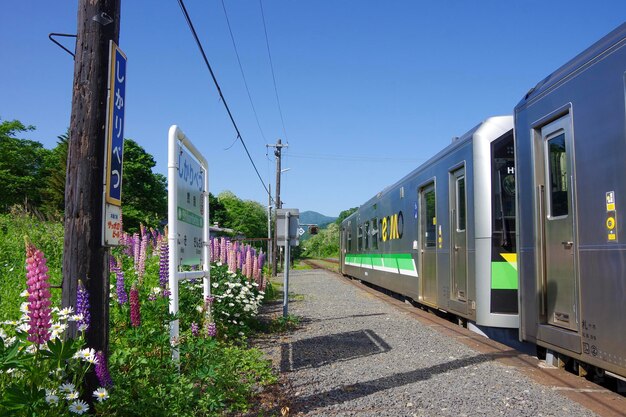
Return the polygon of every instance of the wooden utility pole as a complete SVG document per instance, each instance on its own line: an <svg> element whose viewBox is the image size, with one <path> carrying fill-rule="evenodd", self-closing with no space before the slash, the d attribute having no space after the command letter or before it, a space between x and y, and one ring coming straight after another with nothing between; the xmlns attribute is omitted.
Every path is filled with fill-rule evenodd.
<svg viewBox="0 0 626 417"><path fill-rule="evenodd" d="M108 249L102 246L103 181L108 67L109 57L109 41L113 40L117 44L119 39L120 19L120 0L78 0L77 33L69 147L68 151L65 199L65 220L62 298L63 306L75 306L79 278L83 282L89 294L91 321L86 337L87 346L106 353L108 348L109 308ZM90 393L97 381L93 372L87 377L87 392ZM70 336L76 335L76 329L72 327Z"/></svg>
<svg viewBox="0 0 626 417"><path fill-rule="evenodd" d="M282 204L280 198L281 165L282 147L288 147L288 144L283 144L280 138L275 145L266 145L269 147L274 147L275 149L274 153L276 157L276 187L275 210L282 208ZM273 238L274 242L273 248L273 252L274 253L270 254L272 261L272 276L276 276L277 272L278 249L277 240L276 220L275 223Z"/></svg>

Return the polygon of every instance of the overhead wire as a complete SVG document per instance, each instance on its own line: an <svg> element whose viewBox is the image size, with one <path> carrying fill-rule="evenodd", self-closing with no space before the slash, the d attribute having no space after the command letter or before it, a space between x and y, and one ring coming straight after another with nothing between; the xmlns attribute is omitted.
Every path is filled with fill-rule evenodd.
<svg viewBox="0 0 626 417"><path fill-rule="evenodd" d="M288 139L282 110L279 97L276 80L274 68L271 54L266 24L263 7L262 0L259 0L260 7L263 24L266 43L267 50L269 59L272 76L274 89L278 107L283 129L283 133L285 137L286 142L288 143Z"/></svg>
<svg viewBox="0 0 626 417"><path fill-rule="evenodd" d="M221 0L222 5L229 32L237 59L240 70L250 103L255 117L258 128L264 141L267 142L262 128L259 119L255 106L254 106L250 91L245 75L240 57L238 51L233 33L227 11L224 0Z"/></svg>
<svg viewBox="0 0 626 417"><path fill-rule="evenodd" d="M188 26L191 31L194 38L212 78L221 100L237 133L237 137L241 142L248 157L255 171L265 190L271 198L270 193L257 168L253 160L243 139L230 109L222 92L213 70L204 51L203 47L200 41L192 21L186 8L183 0L177 0L182 11Z"/></svg>
<svg viewBox="0 0 626 417"><path fill-rule="evenodd" d="M401 162L414 163L418 162L423 161L422 159L406 158L384 157L374 157L350 155L346 155L316 154L312 154L290 153L289 156L293 158L312 159L327 160L348 161L363 162L361 161L374 162L380 162L380 163L392 161L393 162Z"/></svg>

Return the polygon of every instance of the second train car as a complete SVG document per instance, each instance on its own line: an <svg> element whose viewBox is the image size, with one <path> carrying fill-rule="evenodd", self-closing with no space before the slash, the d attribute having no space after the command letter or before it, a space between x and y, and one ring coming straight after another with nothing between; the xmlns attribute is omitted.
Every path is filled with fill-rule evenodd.
<svg viewBox="0 0 626 417"><path fill-rule="evenodd" d="M341 272L409 297L422 304L459 315L480 327L518 328L518 306L515 235L515 183L513 121L511 115L489 118L459 138L438 154L395 184L389 187L364 204L341 224Z"/></svg>

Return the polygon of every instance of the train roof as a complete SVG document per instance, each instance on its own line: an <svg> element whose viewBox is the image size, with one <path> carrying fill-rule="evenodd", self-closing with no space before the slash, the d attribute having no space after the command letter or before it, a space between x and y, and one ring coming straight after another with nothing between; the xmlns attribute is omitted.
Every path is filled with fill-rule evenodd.
<svg viewBox="0 0 626 417"><path fill-rule="evenodd" d="M423 163L396 182L388 186L371 198L359 206L359 211L362 207L370 205L392 190L398 187L408 179L416 174L420 171L435 163L453 150L464 145L466 142L470 141L474 134L484 126L488 125L492 126L496 125L502 132L502 134L511 129L508 124L512 125L511 116L495 116L486 119L468 131L460 137L453 139L452 143L447 146L425 162ZM510 121L507 123L503 120L508 118Z"/></svg>
<svg viewBox="0 0 626 417"><path fill-rule="evenodd" d="M516 111L527 104L563 82L570 77L581 71L598 58L613 49L626 40L626 22L618 27L558 69L541 81L525 95L515 108Z"/></svg>

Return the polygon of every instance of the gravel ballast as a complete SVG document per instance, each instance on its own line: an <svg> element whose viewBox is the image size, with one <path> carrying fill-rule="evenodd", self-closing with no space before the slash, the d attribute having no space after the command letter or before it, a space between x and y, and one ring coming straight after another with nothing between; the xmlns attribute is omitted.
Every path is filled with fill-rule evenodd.
<svg viewBox="0 0 626 417"><path fill-rule="evenodd" d="M421 323L410 315L358 288L337 275L323 270L291 271L290 278L290 292L293 298L288 311L301 319L299 329L264 345L264 349L284 376L291 416L561 416L591 416L595 414L550 388L534 382L513 368L494 361L491 355L479 353ZM518 354L511 349L510 355Z"/></svg>

